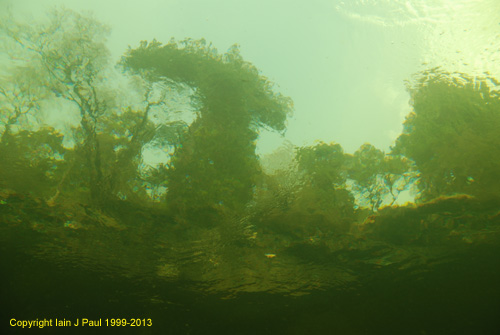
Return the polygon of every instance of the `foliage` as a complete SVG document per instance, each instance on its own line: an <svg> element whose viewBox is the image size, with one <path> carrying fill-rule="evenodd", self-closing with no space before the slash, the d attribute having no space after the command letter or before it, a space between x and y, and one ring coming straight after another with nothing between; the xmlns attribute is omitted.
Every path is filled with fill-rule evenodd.
<svg viewBox="0 0 500 335"><path fill-rule="evenodd" d="M314 146L298 148L297 153L298 170L306 173L309 177L308 183L313 187L327 191L344 186L346 177L344 167L345 159L342 147L338 144L332 143L331 145L321 142Z"/></svg>
<svg viewBox="0 0 500 335"><path fill-rule="evenodd" d="M413 160L420 172L419 186L421 193L421 200L428 200L443 195L450 195L456 193L465 193L477 196L498 196L500 188L498 173L500 169L500 119L500 98L498 93L490 89L490 84L500 84L492 78L473 78L463 74L452 74L433 69L422 73L409 89L412 99L413 111L405 120L403 134L398 138L395 151Z"/></svg>
<svg viewBox="0 0 500 335"><path fill-rule="evenodd" d="M255 201L249 209L251 221L255 222L257 234L263 234L262 240L266 242L266 236L277 236L271 244L287 247L293 246L317 249L325 248L329 238L337 238L348 232L355 218L354 207L354 198L346 188L346 176L345 155L341 146L334 143L328 144L321 142L313 146L300 147L295 149L295 159L288 168L275 170L273 174L265 175L257 187ZM285 159L289 162L289 156L285 155ZM289 144L285 151L291 149Z"/></svg>
<svg viewBox="0 0 500 335"><path fill-rule="evenodd" d="M69 10L55 11L51 13L48 24L28 25L15 22L10 22L2 27L6 34L24 50L25 56L32 63L38 65L39 71L43 71L46 86L55 96L66 100L76 105L80 113L81 118L80 122L83 135L82 151L86 158L89 178L88 184L90 188L92 199L99 200L104 196L106 186L101 163L101 155L99 143L97 139L97 128L101 116L108 111L109 100L104 87L105 75L109 54L105 45L108 28L92 18L82 16Z"/></svg>
<svg viewBox="0 0 500 335"><path fill-rule="evenodd" d="M409 160L402 156L393 154L387 155L382 151L369 144L364 144L348 159L348 172L349 178L353 183L351 187L361 204L368 203L371 210L376 211L386 201L387 197L391 198L389 205L391 205L397 200L399 193L407 189L414 179L415 175L411 170L411 166Z"/></svg>
<svg viewBox="0 0 500 335"><path fill-rule="evenodd" d="M167 199L171 206L190 212L223 206L230 208L242 208L252 197L252 191L260 171L255 151L255 143L258 127L266 127L279 131L284 131L286 118L291 109L291 100L273 92L271 85L266 78L259 75L255 67L242 59L236 45L223 55L203 40L196 41L188 39L178 43L173 41L163 46L155 41L150 43L144 42L136 49L129 51L122 61L123 65L132 71L145 73L148 80L155 81L167 79L179 84L189 85L195 91L199 116L191 125L180 146L176 150L170 165Z"/></svg>
<svg viewBox="0 0 500 335"><path fill-rule="evenodd" d="M84 16L69 10L55 10L48 16L49 20L42 24L23 24L6 17L0 26L2 33L6 36L7 50L11 60L9 71L0 82L0 124L2 131L0 142L7 149L11 137L24 129L43 127L43 119L34 119L43 102L46 109L51 108L51 101L63 100L76 107L80 116L80 126L74 129L72 134L66 133L68 143L73 143L75 148L65 148L72 155L66 155L65 162L69 168L57 184L57 193L66 191L65 197L72 195L83 201L90 201L97 206L104 206L107 200L119 198L140 202L150 198L146 193L147 175L140 175L138 170L142 163L143 148L152 142L165 142L178 141L173 134L180 134L183 125L172 123L155 124L151 120L151 112L158 112L164 107L169 87L161 83L154 85L142 82L126 94L130 96L143 95L142 103L134 108L119 108L125 103L116 99L124 98L118 90L118 84L113 82L109 65L109 53L105 44L109 29L91 17ZM67 119L67 108L60 111L53 110L49 113L58 113L61 120Z"/></svg>
<svg viewBox="0 0 500 335"><path fill-rule="evenodd" d="M328 144L321 142L314 146L302 147L297 149L296 158L298 165L298 171L303 174L304 181L304 185L297 195L298 201L310 215L318 211L329 217L327 220L341 221L351 219L354 211L354 199L350 192L346 189L347 173L346 166L346 157L341 146L335 143Z"/></svg>
<svg viewBox="0 0 500 335"><path fill-rule="evenodd" d="M340 144L320 142L314 145L294 149L291 143L280 155L291 165L283 169L276 157L269 158L272 174L263 173L255 152L259 129L264 128L284 133L287 117L293 108L291 100L275 92L272 84L251 64L243 60L236 45L223 54L202 40L171 41L167 44L142 42L138 48L129 50L120 63L139 84L129 95L140 96L141 102L127 106L108 79L109 55L105 45L108 28L95 20L67 10L53 12L48 23L28 25L5 20L0 25L11 46L8 52L11 56L10 68L0 79L0 185L44 198L51 207L56 201L74 201L104 205L119 199L141 206L148 206L165 194L169 208L186 218L205 222L219 220L219 214L228 210L238 213L249 207L260 213L269 212L266 220L293 226L305 236L330 229L345 232L361 210L376 212L383 203L394 204L400 192L406 190L418 178L421 201L458 193L464 193L480 197L500 196L500 181L497 176L500 169L500 101L498 93L490 89L491 83L499 85L493 78L475 78L433 70L422 72L410 88L413 110L404 123L404 130L392 151L387 154L369 144L364 144L353 154L345 154ZM58 98L70 103L79 111L79 124L70 135L74 147L64 147L62 133L44 125L40 111ZM170 161L150 167L144 157L154 148L170 155ZM173 118L179 103L189 104L186 110L195 111L196 117L192 124ZM356 211L355 201L364 208Z"/></svg>
<svg viewBox="0 0 500 335"><path fill-rule="evenodd" d="M352 205L353 196L361 206L368 206L372 211L376 211L390 196L390 206L395 202L400 192L407 189L414 177L409 161L405 157L394 155L387 155L382 151L369 144L362 145L353 155L345 154L339 144L327 144L321 142L315 146L299 148L297 152L298 169L303 173L307 187L313 190L320 197L316 200L318 204L326 203L333 207L335 202L342 203L348 207Z"/></svg>
<svg viewBox="0 0 500 335"><path fill-rule="evenodd" d="M0 78L0 126L3 128L1 132L0 142L7 143L14 127L30 128L36 118L36 113L40 108L40 103L47 93L44 84L44 80L39 70L30 65L16 67L9 73Z"/></svg>
<svg viewBox="0 0 500 335"><path fill-rule="evenodd" d="M33 131L23 130L9 136L9 142L0 142L0 179L0 186L15 190L22 193L30 193L38 197L43 197L48 198L55 194L58 183L63 177L68 168L68 164L65 160L69 152L62 145L63 136L52 128L43 128L37 131Z"/></svg>

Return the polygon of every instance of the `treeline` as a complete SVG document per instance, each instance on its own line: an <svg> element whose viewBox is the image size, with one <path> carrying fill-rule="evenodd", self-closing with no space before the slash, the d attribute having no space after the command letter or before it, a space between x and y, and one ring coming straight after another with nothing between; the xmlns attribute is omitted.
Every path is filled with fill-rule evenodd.
<svg viewBox="0 0 500 335"><path fill-rule="evenodd" d="M275 92L272 84L251 64L243 60L236 45L223 55L203 40L171 41L164 45L156 41L141 43L139 47L127 51L117 66L112 66L106 45L107 27L93 19L68 10L53 12L47 24L25 25L4 18L0 27L6 44L5 53L11 61L0 82L0 187L44 199L50 205L78 202L103 208L114 202L125 201L138 206L156 206L188 220L213 217L222 212L239 212L249 207L258 208L274 203L281 214L293 220L312 215L320 221L349 224L360 207L373 212L383 205L395 203L400 193L412 187L417 190L416 201L426 201L445 195L464 193L479 197L499 197L500 144L500 97L491 87L500 85L492 77L473 78L463 74L453 74L434 69L418 74L409 87L413 110L406 119L403 132L390 152L386 153L368 144L362 145L353 155L344 153L340 145L322 143L312 146L295 148L291 167L266 175L255 152L259 128L285 132L287 118L293 107L292 100ZM49 127L44 119L47 108L67 125L64 131ZM152 166L147 164L147 156L161 151L170 157L164 163ZM194 113L194 121L190 123L176 117L181 111Z"/></svg>

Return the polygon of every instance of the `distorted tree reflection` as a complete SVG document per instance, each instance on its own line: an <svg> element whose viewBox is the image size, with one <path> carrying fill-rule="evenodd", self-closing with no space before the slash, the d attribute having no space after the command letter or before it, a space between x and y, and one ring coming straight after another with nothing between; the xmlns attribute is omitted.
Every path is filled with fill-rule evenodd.
<svg viewBox="0 0 500 335"><path fill-rule="evenodd" d="M491 77L475 78L460 73L456 74L433 69L419 74L413 85L409 87L412 101L413 111L405 120L403 133L398 139L394 151L414 160L420 173L419 186L421 193L420 200L429 200L444 195L463 193L483 197L498 197L500 188L498 173L500 169L500 118L500 97L497 91L492 90L491 87L497 87L500 83Z"/></svg>
<svg viewBox="0 0 500 335"><path fill-rule="evenodd" d="M253 188L256 184L260 169L255 152L258 128L265 127L278 131L285 130L285 120L291 109L291 100L273 91L272 85L265 77L261 76L253 65L243 60L236 45L223 55L203 40L196 41L187 39L178 43L174 41L164 45L154 41L150 43L143 42L140 47L129 51L121 63L133 71L142 71L147 70L158 78L166 78L180 84L186 84L194 89L199 100L198 109L198 117L190 126L180 145L176 149L169 171L169 180L167 201L172 208L183 213L214 212L219 208L242 209L253 196Z"/></svg>

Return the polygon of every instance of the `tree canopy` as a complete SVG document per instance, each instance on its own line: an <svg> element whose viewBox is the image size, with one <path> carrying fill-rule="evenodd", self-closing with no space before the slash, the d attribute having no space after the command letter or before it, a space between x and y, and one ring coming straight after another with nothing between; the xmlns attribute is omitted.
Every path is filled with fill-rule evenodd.
<svg viewBox="0 0 500 335"><path fill-rule="evenodd" d="M34 147L33 139L47 139L50 134L59 137L65 136L67 146L64 150L63 159L52 160L51 164L37 165L39 174L49 173L43 167L60 176L60 180L52 184L51 191L54 195L50 199L55 201L60 193L67 191L65 197L78 194L78 200L104 206L108 200L148 198L143 183L147 183L148 176L140 176L138 168L142 160L142 149L148 143L161 137L149 117L151 109L162 106L165 97L160 86L143 85L136 91L128 87L128 96L143 94L142 104L129 105L119 87L118 81L126 83L129 78L123 76L116 80L116 74L110 66L109 52L106 45L109 28L90 16L84 16L70 10L51 11L46 22L39 24L24 24L5 17L0 27L4 36L11 65L0 83L0 124L2 131L0 142L0 150L3 154L5 166L19 162L20 157L12 153L28 142ZM55 115L61 120L68 120L72 109L79 113L79 124L67 129L64 135L57 132L44 122L44 113ZM56 146L52 142L43 143L53 151L61 152L60 143ZM17 179L24 178L20 172ZM41 111L41 104L46 109ZM28 150L23 155L30 155ZM38 137L37 130L42 132Z"/></svg>
<svg viewBox="0 0 500 335"><path fill-rule="evenodd" d="M443 195L462 193L478 196L498 196L500 188L498 173L500 166L500 98L498 92L490 90L491 85L500 84L493 78L475 78L462 74L453 74L434 69L420 74L413 86L409 87L413 109L404 122L404 131L398 139L394 151L402 154L414 161L420 173L419 185L422 200L428 200Z"/></svg>
<svg viewBox="0 0 500 335"><path fill-rule="evenodd" d="M222 55L214 48L203 40L187 40L179 42L172 41L164 46L155 41L150 43L144 42L136 49L129 50L121 62L127 69L144 74L151 81L168 79L176 83L189 85L196 93L198 104L198 117L190 127L188 132L173 157L169 174L168 202L179 208L214 208L221 205L231 208L242 208L252 197L252 189L255 185L260 170L255 151L255 142L258 136L258 128L265 127L278 131L284 131L286 118L291 112L292 104L290 99L274 92L272 84L251 64L243 60L239 53L237 46L233 46L228 52Z"/></svg>
<svg viewBox="0 0 500 335"><path fill-rule="evenodd" d="M376 213L381 206L394 204L401 192L417 184L420 191L418 200L425 201L445 195L464 193L479 197L499 196L500 182L496 176L500 166L500 100L498 92L490 88L499 84L493 77L473 78L464 74L453 74L434 69L420 73L408 88L413 108L394 147L387 153L367 143L352 154L346 154L339 143L323 143L295 148L290 143L285 156L291 169L279 169L264 173L255 151L260 128L285 133L287 118L293 111L292 100L277 93L273 84L241 56L237 44L222 54L204 40L171 41L164 45L154 40L129 49L120 60L120 79L111 80L114 73L106 45L109 29L95 19L67 10L55 10L46 23L29 25L6 19L0 25L11 63L0 79L0 164L2 185L24 192L35 192L51 204L70 198L98 206L115 201L125 201L146 206L160 204L179 216L208 221L222 211L237 212L249 207L260 199L270 199L275 195L302 217L315 212L326 222L352 220L357 209L364 208ZM67 105L77 112L79 122L64 132L44 123L42 109L50 109L64 118L68 112ZM195 116L192 122L174 118L180 99ZM145 163L145 156L160 152L170 158L154 166ZM130 85L123 94L116 83L133 81L136 85ZM57 108L53 101L64 102L66 108ZM135 104L125 99L125 95L137 98ZM18 166L19 175L10 166Z"/></svg>

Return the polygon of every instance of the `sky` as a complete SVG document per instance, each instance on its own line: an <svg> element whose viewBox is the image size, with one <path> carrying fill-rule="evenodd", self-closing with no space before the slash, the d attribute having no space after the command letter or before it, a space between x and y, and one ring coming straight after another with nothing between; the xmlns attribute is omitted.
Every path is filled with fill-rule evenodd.
<svg viewBox="0 0 500 335"><path fill-rule="evenodd" d="M89 12L112 29L108 45L116 62L129 46L136 47L141 40L156 40L166 43L172 38L204 38L223 53L234 43L239 44L243 58L251 62L276 85L276 90L294 100L294 113L288 121L285 137L264 131L260 133L257 151L262 154L271 152L287 140L298 146L311 145L318 141L341 143L346 152L352 153L364 143L368 142L387 152L402 130L402 122L411 109L405 83L418 71L436 66L473 75L488 72L500 79L500 1L496 0L404 0L212 0L15 0L0 0L0 6L10 5L15 15L35 18L55 5L79 11Z"/></svg>

